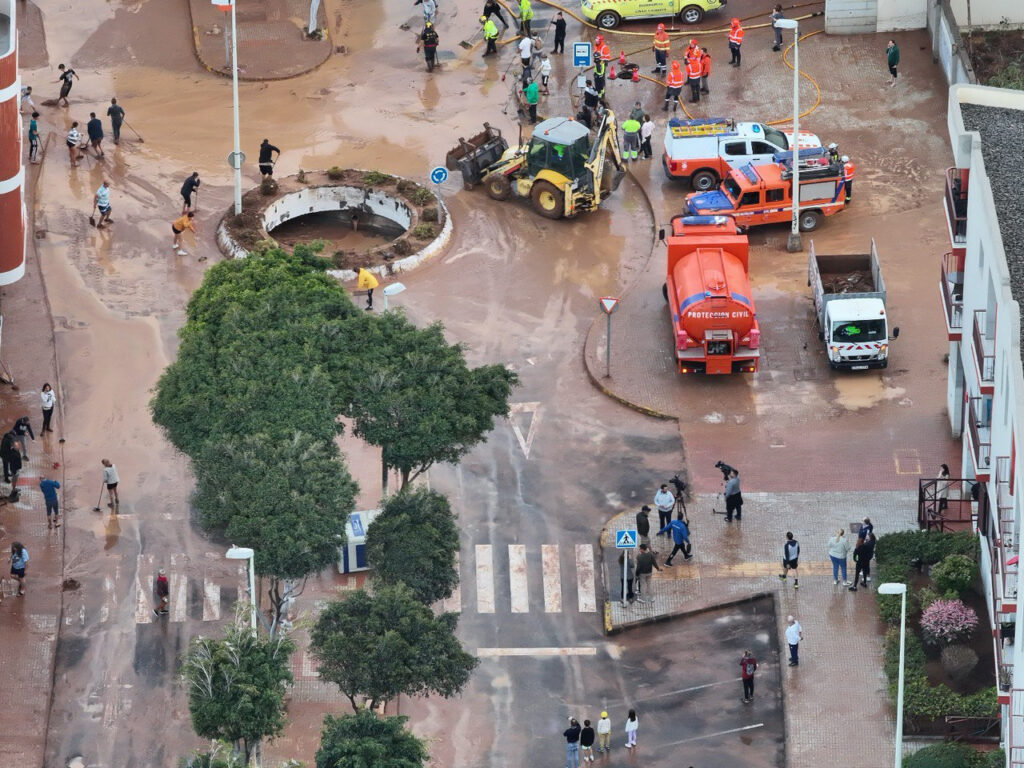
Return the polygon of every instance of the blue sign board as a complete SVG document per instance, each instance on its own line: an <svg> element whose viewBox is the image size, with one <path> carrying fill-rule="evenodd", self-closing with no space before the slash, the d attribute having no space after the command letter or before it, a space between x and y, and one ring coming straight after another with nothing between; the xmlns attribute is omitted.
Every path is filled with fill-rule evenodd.
<svg viewBox="0 0 1024 768"><path fill-rule="evenodd" d="M349 522L354 536L359 537L365 537L365 531L363 527L362 516L358 513L354 512L350 513Z"/></svg>
<svg viewBox="0 0 1024 768"><path fill-rule="evenodd" d="M615 532L615 545L617 549L632 549L637 547L637 530L619 530Z"/></svg>
<svg viewBox="0 0 1024 768"><path fill-rule="evenodd" d="M449 174L446 168L442 166L437 166L430 171L430 180L434 183L439 185L443 183L447 180Z"/></svg>
<svg viewBox="0 0 1024 768"><path fill-rule="evenodd" d="M589 67L592 63L592 48L590 42L574 42L572 50L573 56L573 67Z"/></svg>

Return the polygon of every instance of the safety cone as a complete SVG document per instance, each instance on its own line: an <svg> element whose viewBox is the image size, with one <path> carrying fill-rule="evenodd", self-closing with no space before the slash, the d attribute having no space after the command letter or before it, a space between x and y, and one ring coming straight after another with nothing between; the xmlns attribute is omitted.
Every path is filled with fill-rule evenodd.
<svg viewBox="0 0 1024 768"><path fill-rule="evenodd" d="M625 65L626 63L626 59L625 54L623 50L620 50L619 60L619 64L621 65Z"/></svg>
<svg viewBox="0 0 1024 768"><path fill-rule="evenodd" d="M616 79L616 75L614 67L614 65L613 64L610 68L609 75L609 79Z"/></svg>
<svg viewBox="0 0 1024 768"><path fill-rule="evenodd" d="M632 82L637 83L639 82L639 72L638 68L634 69L633 68L632 77Z"/></svg>

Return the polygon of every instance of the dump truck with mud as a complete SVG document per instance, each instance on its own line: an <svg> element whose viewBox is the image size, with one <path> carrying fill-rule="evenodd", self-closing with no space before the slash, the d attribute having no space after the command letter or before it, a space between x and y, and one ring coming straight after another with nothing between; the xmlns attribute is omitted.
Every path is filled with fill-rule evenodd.
<svg viewBox="0 0 1024 768"><path fill-rule="evenodd" d="M886 367L888 362L889 330L886 308L886 290L878 258L875 241L871 239L869 253L834 255L817 254L811 241L808 262L808 284L812 289L815 313L819 329L819 340L824 343L827 356L831 369L860 370ZM892 339L899 335L899 327L892 330Z"/></svg>
<svg viewBox="0 0 1024 768"><path fill-rule="evenodd" d="M519 142L517 146L510 147L500 131L485 123L484 131L467 140L460 138L459 144L446 155L446 167L461 171L465 187L469 190L481 182L492 199L507 200L513 197L529 198L535 211L545 217L553 219L570 218L581 212L596 210L604 199L616 190L625 172L617 141L615 115L608 109L593 135L585 125L569 118L548 118L534 127L528 143Z"/></svg>

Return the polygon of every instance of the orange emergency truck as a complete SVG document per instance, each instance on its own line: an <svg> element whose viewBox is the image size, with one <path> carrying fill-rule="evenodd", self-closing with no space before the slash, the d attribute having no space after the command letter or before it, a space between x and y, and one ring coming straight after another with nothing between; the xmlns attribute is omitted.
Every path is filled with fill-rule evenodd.
<svg viewBox="0 0 1024 768"><path fill-rule="evenodd" d="M790 223L792 216L792 153L782 153L775 156L775 162L757 165L749 164L731 171L718 190L707 192L694 192L687 195L684 208L687 215L730 215L743 227L780 223ZM843 187L843 174L841 165L829 162L826 151L819 149L800 151L800 195L799 226L802 231L814 231L819 225L822 218L842 211L846 205Z"/></svg>

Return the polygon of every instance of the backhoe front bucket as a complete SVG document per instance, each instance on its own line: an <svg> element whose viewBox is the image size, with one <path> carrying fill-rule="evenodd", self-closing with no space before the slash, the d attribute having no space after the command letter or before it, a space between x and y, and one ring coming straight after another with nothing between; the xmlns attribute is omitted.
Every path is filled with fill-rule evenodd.
<svg viewBox="0 0 1024 768"><path fill-rule="evenodd" d="M503 137L500 130L492 127L485 122L483 131L467 140L460 137L458 145L446 154L446 167L450 170L461 170L465 188L469 189L480 182L485 170L500 159L502 155L508 148L508 143Z"/></svg>

